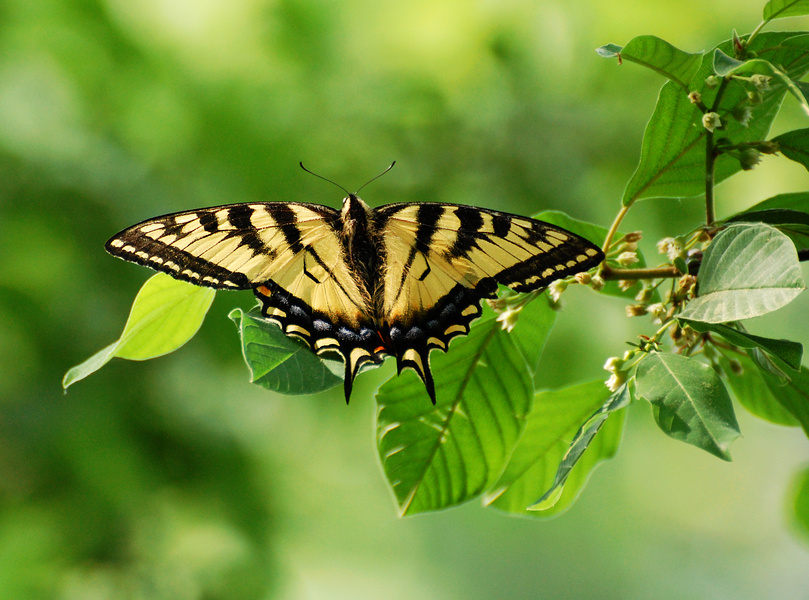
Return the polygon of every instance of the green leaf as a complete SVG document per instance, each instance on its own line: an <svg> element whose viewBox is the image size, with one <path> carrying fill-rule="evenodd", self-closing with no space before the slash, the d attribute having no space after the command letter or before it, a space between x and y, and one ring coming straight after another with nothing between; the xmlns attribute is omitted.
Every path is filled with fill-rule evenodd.
<svg viewBox="0 0 809 600"><path fill-rule="evenodd" d="M588 222L575 219L559 211L545 211L534 216L533 218L553 224L568 230L597 243L605 240L607 232L606 228ZM621 290L617 281L608 281L600 293L633 300L640 288L640 284L633 286L627 290ZM637 253L639 261L634 266L638 268L646 268L646 262L642 253L639 249ZM650 303L659 302L660 298L656 289ZM619 233L617 238L625 234Z"/></svg>
<svg viewBox="0 0 809 600"><path fill-rule="evenodd" d="M798 422L792 415L774 396L755 363L749 356L741 355L734 356L741 368L741 372L734 372L728 359L721 359L720 362L734 396L750 413L762 419L772 423L787 426L798 426Z"/></svg>
<svg viewBox="0 0 809 600"><path fill-rule="evenodd" d="M750 75L754 74L765 75L776 79L798 100L805 112L809 115L809 105L801 87L785 73L766 60L760 59L754 59L743 61L738 61L724 54L720 49L714 51L714 69L717 75L724 77L736 75Z"/></svg>
<svg viewBox="0 0 809 600"><path fill-rule="evenodd" d="M62 383L65 388L98 370L114 357L136 360L145 360L167 354L174 351L186 343L199 329L215 295L215 290L196 286L174 279L160 272L147 280L136 297L120 339L94 355L83 363L70 369L65 375Z"/></svg>
<svg viewBox="0 0 809 600"><path fill-rule="evenodd" d="M402 514L412 514L444 508L464 502L482 493L499 478L523 430L533 397L533 384L525 362L515 344L493 318L474 325L469 336L453 342L448 354L433 352L431 362L435 378L437 405L432 406L421 382L414 373L409 372L385 382L377 394L377 440L381 462Z"/></svg>
<svg viewBox="0 0 809 600"><path fill-rule="evenodd" d="M336 374L344 371L342 361L321 360L304 342L289 337L276 325L261 317L259 309L256 308L247 313L235 308L229 315L239 330L243 355L251 373L251 382L269 390L290 395L315 393L332 388L342 383L342 378Z"/></svg>
<svg viewBox="0 0 809 600"><path fill-rule="evenodd" d="M672 438L689 443L725 460L730 460L729 447L740 434L739 429L728 392L716 372L710 367L694 359L674 354L652 353L641 359L636 372L636 393L652 404L656 421L662 430Z"/></svg>
<svg viewBox="0 0 809 600"><path fill-rule="evenodd" d="M568 474L561 496L551 509L539 511L527 509L544 492L553 486L562 461L571 448L569 441L575 438L583 423L596 412L601 410L611 397L602 379L557 390L540 392L535 396L533 409L528 417L525 430L510 459L505 471L498 481L486 494L483 502L497 509L516 514L546 518L560 513L574 502L596 465L603 460L614 455L619 443L625 419L623 414L615 414L604 424L599 433L590 443L588 450Z"/></svg>
<svg viewBox="0 0 809 600"><path fill-rule="evenodd" d="M603 454L604 449L603 445L596 450L592 450L592 442L605 424L612 413L628 406L631 399L627 385L623 384L578 430L558 468L553 485L531 506L531 510L547 510L556 506L562 495L572 469L578 465L583 464L581 460L588 450L593 451L595 456L585 455L591 458L596 458L600 461L614 456L620 437L610 446L608 455ZM620 419L622 428L624 419Z"/></svg>
<svg viewBox="0 0 809 600"><path fill-rule="evenodd" d="M790 131L774 138L771 141L778 144L780 152L788 158L803 165L809 171L809 128Z"/></svg>
<svg viewBox="0 0 809 600"><path fill-rule="evenodd" d="M809 437L809 371L803 366L798 373L790 373L789 381L783 382L780 378L765 370L759 370L762 376L774 396L790 413L799 423Z"/></svg>
<svg viewBox="0 0 809 600"><path fill-rule="evenodd" d="M600 47L595 50L601 56L607 58L612 58L619 57L623 47L615 44L610 43Z"/></svg>
<svg viewBox="0 0 809 600"><path fill-rule="evenodd" d="M809 466L797 474L792 484L791 503L792 512L791 517L796 532L804 538L804 541L809 541Z"/></svg>
<svg viewBox="0 0 809 600"><path fill-rule="evenodd" d="M640 199L664 197L692 197L704 194L705 184L705 137L707 132L701 123L702 113L689 99L683 88L673 82L667 82L662 88L653 114L645 130L639 165L625 189L623 203L629 205ZM776 65L784 65L785 75L791 80L799 80L809 69L809 36L784 32L760 34L749 47L763 60ZM763 92L761 102L752 106L752 116L747 127L730 117L723 118L722 137L727 137L735 144L764 140L780 107L786 88L782 80L774 80L770 90ZM719 88L707 88L704 80L714 71L714 52L703 55L699 71L692 77L690 90L699 92L705 105L711 107ZM732 82L725 87L717 112L724 114L747 99L747 90L741 83ZM718 183L742 169L739 161L731 156L723 155L716 160L714 181ZM725 53L732 53L732 41L728 40L717 47Z"/></svg>
<svg viewBox="0 0 809 600"><path fill-rule="evenodd" d="M518 322L510 335L528 365L530 373L536 377L537 371L545 344L559 313L550 306L547 296L543 294L520 311Z"/></svg>
<svg viewBox="0 0 809 600"><path fill-rule="evenodd" d="M809 14L809 0L770 0L765 6L763 12L763 17L766 22L774 19L788 17L805 15Z"/></svg>
<svg viewBox="0 0 809 600"><path fill-rule="evenodd" d="M655 36L649 35L634 37L620 52L621 59L636 63L651 69L668 78L688 92L688 85L700 65L702 53L688 53Z"/></svg>
<svg viewBox="0 0 809 600"><path fill-rule="evenodd" d="M728 227L716 236L705 253L698 277L699 296L690 302L679 316L685 319L710 323L719 323L741 320L759 316L778 309L792 301L804 288L800 266L794 244L783 234L766 224L735 224Z"/></svg>
<svg viewBox="0 0 809 600"><path fill-rule="evenodd" d="M798 249L809 248L809 225L806 221L809 213L809 193L801 192L777 195L729 218L727 222L765 222L774 226L790 238Z"/></svg>
<svg viewBox="0 0 809 600"><path fill-rule="evenodd" d="M686 319L679 319L700 333L711 332L718 334L734 345L746 349L759 348L778 358L794 370L800 370L803 349L801 344L790 340L766 338L735 329L727 325L716 323L703 323L696 321L690 321Z"/></svg>

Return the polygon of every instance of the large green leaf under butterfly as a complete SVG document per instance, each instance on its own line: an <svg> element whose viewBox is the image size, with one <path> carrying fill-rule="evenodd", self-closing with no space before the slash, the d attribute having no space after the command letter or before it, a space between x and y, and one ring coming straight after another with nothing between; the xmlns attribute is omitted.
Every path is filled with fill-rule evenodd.
<svg viewBox="0 0 809 600"><path fill-rule="evenodd" d="M406 367L417 371L435 404L434 384L428 357L434 347L446 351L452 337L468 334L471 322L481 315L480 300L494 297L499 283L522 293L545 287L553 281L592 268L604 259L602 251L588 240L553 225L521 216L460 205L428 203L391 204L374 210L353 193L344 199L341 211L315 204L279 203L234 204L165 215L144 221L117 234L105 244L111 254L195 284L220 289L252 289L262 303L262 314L279 325L286 334L302 338L318 354L335 351L345 359L345 395L348 402L354 378L365 363L381 363L388 354L396 357L399 373Z"/></svg>

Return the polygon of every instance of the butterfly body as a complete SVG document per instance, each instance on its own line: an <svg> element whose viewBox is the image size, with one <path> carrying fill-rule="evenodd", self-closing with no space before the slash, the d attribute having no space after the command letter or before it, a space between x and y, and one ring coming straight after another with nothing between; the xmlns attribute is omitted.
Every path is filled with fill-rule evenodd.
<svg viewBox="0 0 809 600"><path fill-rule="evenodd" d="M337 352L345 359L345 395L348 402L354 378L365 363L381 363L386 356L395 356L399 372L410 367L421 377L433 402L436 394L428 356L435 347L447 352L451 338L468 334L471 323L481 315L480 300L495 297L499 283L523 293L547 286L550 282L594 267L604 258L600 249L589 241L549 224L511 214L459 205L428 203L389 204L373 210L355 194L348 194L340 211L316 204L271 202L229 205L159 216L131 227L111 238L105 247L112 254L198 285L227 289L252 289L261 303L264 316L279 325L286 334L303 339L316 353Z"/></svg>

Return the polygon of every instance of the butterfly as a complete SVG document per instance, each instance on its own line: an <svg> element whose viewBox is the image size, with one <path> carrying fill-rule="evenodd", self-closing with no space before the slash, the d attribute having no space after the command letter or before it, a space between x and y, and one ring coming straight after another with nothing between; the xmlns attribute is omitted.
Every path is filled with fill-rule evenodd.
<svg viewBox="0 0 809 600"><path fill-rule="evenodd" d="M551 224L516 215L462 205L431 203L397 203L373 209L355 194L348 193L340 210L312 203L277 202L232 204L164 215L144 221L115 234L106 244L106 250L113 255L197 285L221 289L252 290L262 305L262 314L289 335L304 340L316 354L338 352L345 361L344 392L348 403L355 377L365 363L379 364L388 356L395 356L399 374L407 367L419 374L434 405L437 399L428 355L436 348L446 352L453 337L469 334L471 322L482 315L481 299L495 298L499 283L521 293L547 287L552 281L591 269L605 258L599 247L579 236Z"/></svg>

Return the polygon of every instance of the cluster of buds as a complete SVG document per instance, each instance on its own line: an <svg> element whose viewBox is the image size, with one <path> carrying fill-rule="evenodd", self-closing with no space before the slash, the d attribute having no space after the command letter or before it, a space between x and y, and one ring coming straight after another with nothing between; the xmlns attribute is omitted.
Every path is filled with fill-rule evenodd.
<svg viewBox="0 0 809 600"><path fill-rule="evenodd" d="M605 383L606 387L612 392L617 391L619 387L625 383L628 377L629 370L625 368L627 361L632 357L627 355L631 353L628 351L625 355L624 359L616 357L612 357L608 358L603 368L612 374Z"/></svg>

